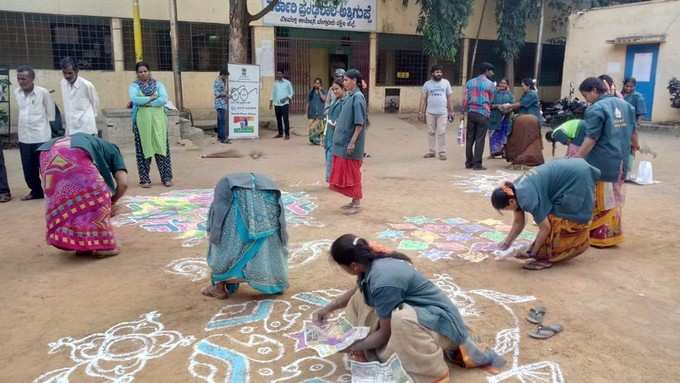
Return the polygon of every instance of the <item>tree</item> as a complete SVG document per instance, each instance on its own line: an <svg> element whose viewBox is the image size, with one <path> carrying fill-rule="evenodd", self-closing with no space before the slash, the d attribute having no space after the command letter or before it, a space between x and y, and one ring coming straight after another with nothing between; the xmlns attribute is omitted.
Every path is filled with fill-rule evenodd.
<svg viewBox="0 0 680 383"><path fill-rule="evenodd" d="M506 61L506 76L511 87L514 86L514 61L522 47L524 46L526 38L526 27L529 19L535 19L538 14L538 9L536 0L499 0L496 4L497 36L499 45L498 50L499 55Z"/></svg>
<svg viewBox="0 0 680 383"><path fill-rule="evenodd" d="M526 27L529 20L536 20L539 15L539 0L498 0L496 4L497 36L499 44L498 52L506 62L506 75L512 86L514 80L514 61L526 41ZM557 11L551 21L553 30L564 30L569 15L577 10L585 10L593 8L617 4L637 2L647 0L547 0L547 6Z"/></svg>
<svg viewBox="0 0 680 383"><path fill-rule="evenodd" d="M418 23L417 31L423 34L425 53L436 58L440 58L452 61L456 61L459 44L463 36L463 29L467 24L472 11L473 0L459 0L455 1L447 0L415 0L420 6L420 13ZM403 6L408 5L408 0L403 0Z"/></svg>
<svg viewBox="0 0 680 383"><path fill-rule="evenodd" d="M247 0L229 0L229 25L230 29L229 40L229 63L248 63L247 51L248 53L247 45L249 41L249 26L251 22L261 18L273 9L281 0L273 0L264 8L256 14L252 14L248 11Z"/></svg>
<svg viewBox="0 0 680 383"><path fill-rule="evenodd" d="M413 0L421 6L417 30L424 36L424 49L427 54L439 58L455 61L460 41L463 36L463 29L467 24L472 8L473 0ZM259 19L274 9L281 0L273 0L257 14L251 14L248 9L247 0L229 0L229 20L230 24L229 47L229 63L247 63L248 28L251 22ZM343 0L313 0L316 5L339 5ZM401 5L407 6L410 0L402 0ZM387 0L397 4L398 0Z"/></svg>

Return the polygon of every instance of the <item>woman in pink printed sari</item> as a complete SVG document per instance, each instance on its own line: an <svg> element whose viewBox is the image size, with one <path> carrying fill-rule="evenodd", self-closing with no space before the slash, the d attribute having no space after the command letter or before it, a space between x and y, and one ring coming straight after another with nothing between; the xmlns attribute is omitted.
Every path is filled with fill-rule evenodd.
<svg viewBox="0 0 680 383"><path fill-rule="evenodd" d="M67 137L63 137L50 141L39 148L41 175L47 201L46 223L47 227L46 239L49 244L62 250L73 251L80 255L93 255L101 257L117 255L119 251L110 221L114 211L114 205L123 195L127 188L127 173L123 159L117 146L94 136L80 133Z"/></svg>

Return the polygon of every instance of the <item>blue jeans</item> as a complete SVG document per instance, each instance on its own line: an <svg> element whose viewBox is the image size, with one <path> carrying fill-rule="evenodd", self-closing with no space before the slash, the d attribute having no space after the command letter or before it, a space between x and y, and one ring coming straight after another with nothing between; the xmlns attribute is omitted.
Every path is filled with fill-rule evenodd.
<svg viewBox="0 0 680 383"><path fill-rule="evenodd" d="M225 109L218 109L216 110L217 114L217 128L218 138L220 141L224 141L228 139L229 135L228 128L224 125L226 125L225 117L226 113Z"/></svg>

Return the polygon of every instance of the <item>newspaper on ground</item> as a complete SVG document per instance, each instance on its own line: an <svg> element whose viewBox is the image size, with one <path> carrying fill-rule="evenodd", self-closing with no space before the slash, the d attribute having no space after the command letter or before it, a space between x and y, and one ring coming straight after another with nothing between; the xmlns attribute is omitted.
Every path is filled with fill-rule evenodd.
<svg viewBox="0 0 680 383"><path fill-rule="evenodd" d="M343 350L350 346L357 341L362 339L368 336L370 329L369 327L355 327L345 317L340 317L324 324L318 325L311 321L304 321L304 340L307 347L312 348L323 358L327 357Z"/></svg>
<svg viewBox="0 0 680 383"><path fill-rule="evenodd" d="M352 383L411 383L413 382L403 368L400 360L395 353L385 363L375 362L361 362L351 361L351 367Z"/></svg>

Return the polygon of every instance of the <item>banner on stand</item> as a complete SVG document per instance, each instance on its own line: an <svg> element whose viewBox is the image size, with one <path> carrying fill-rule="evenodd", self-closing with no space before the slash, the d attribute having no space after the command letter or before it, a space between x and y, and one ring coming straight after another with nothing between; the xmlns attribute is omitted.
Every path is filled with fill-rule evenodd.
<svg viewBox="0 0 680 383"><path fill-rule="evenodd" d="M228 119L229 139L259 138L259 100L260 78L260 68L258 65L228 64L229 78L229 114Z"/></svg>

